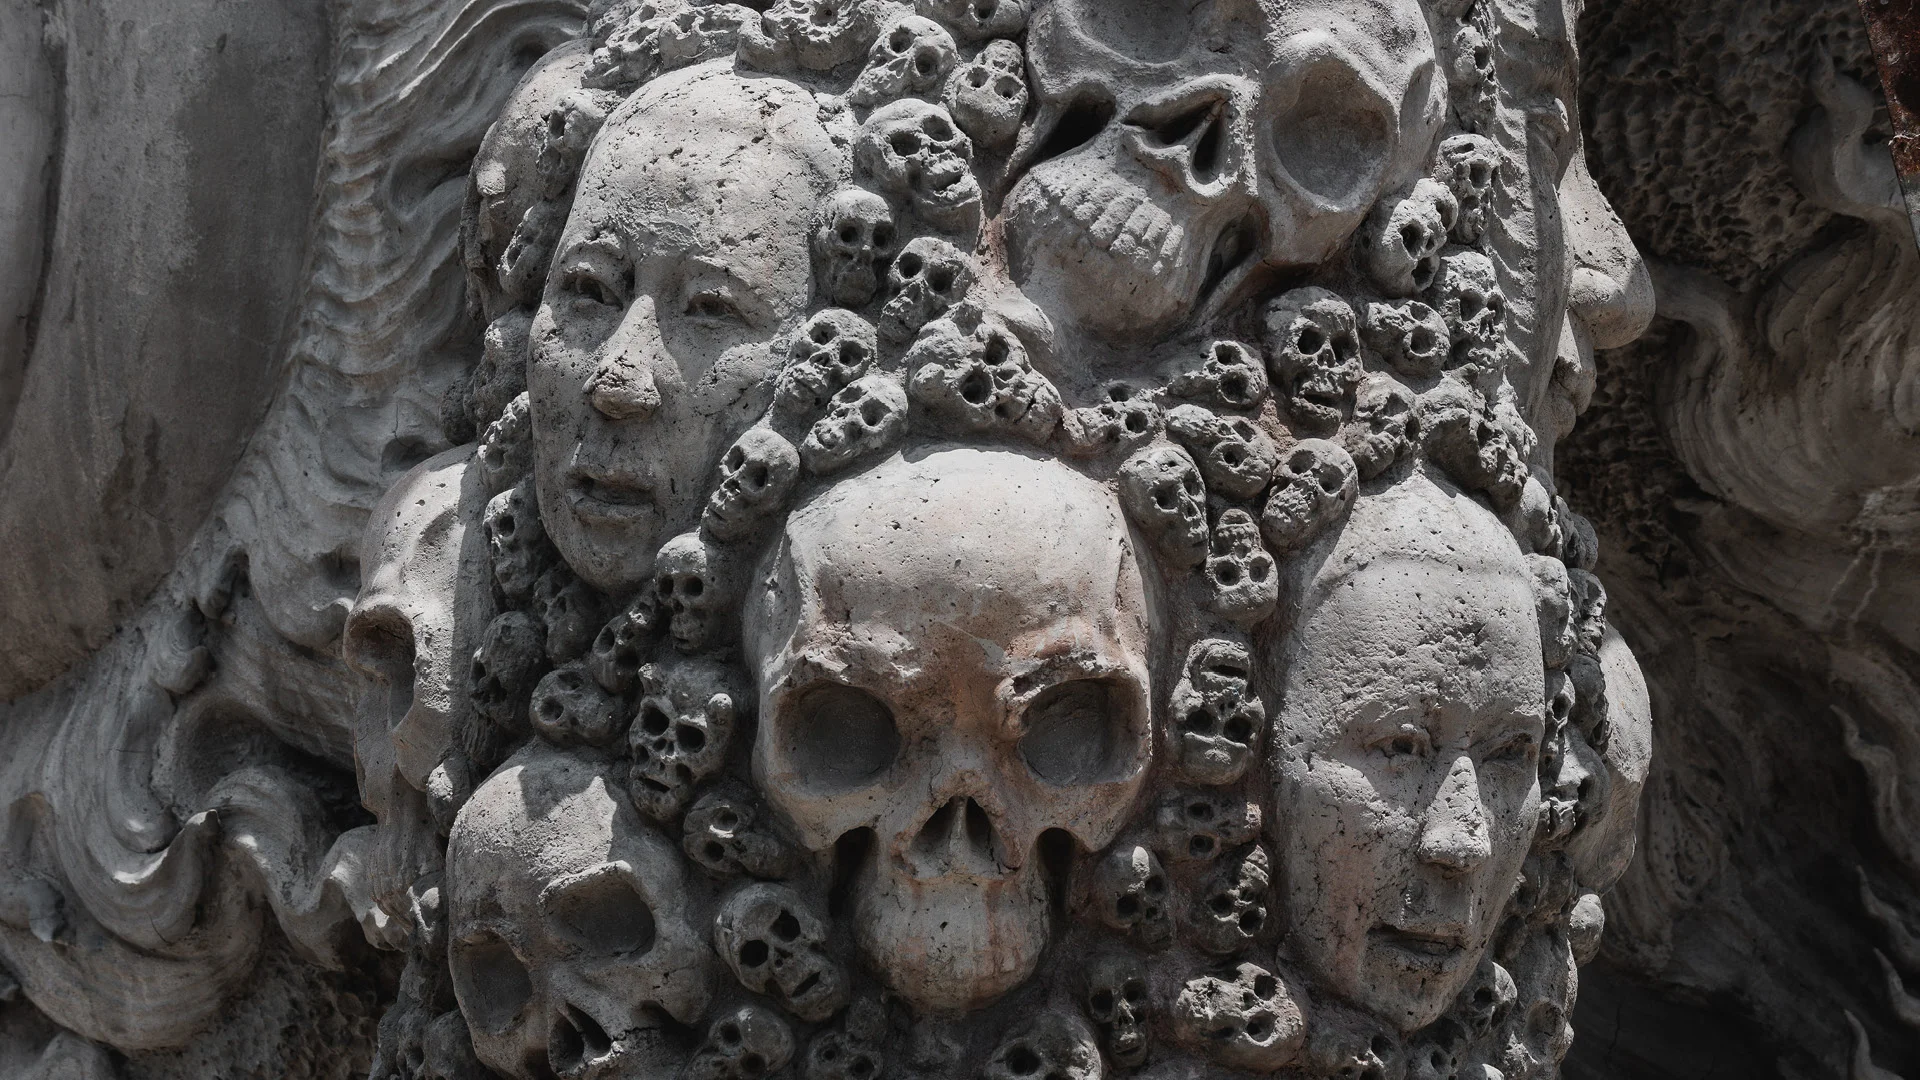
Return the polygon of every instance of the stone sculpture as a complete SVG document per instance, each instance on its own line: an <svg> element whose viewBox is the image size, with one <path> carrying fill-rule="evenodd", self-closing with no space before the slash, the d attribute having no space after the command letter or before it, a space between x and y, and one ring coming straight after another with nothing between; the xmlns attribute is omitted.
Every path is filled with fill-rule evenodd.
<svg viewBox="0 0 1920 1080"><path fill-rule="evenodd" d="M1579 962L1592 956L1633 837L1651 723L1632 659L1608 632L1591 527L1554 494L1553 449L1592 389L1591 340L1627 341L1647 321L1642 268L1618 229L1567 239L1553 204L1579 137L1563 6L1508 0L1212 0L1192 6L1113 0L595 0L578 35L550 42L500 106L468 178L459 247L478 361L446 386L439 451L397 477L368 520L343 654L368 686L348 741L368 822L303 893L278 886L276 912L297 944L337 967L341 925L404 960L369 1069L375 1077L725 1078L1202 1076L1550 1078L1567 1050ZM70 975L11 935L4 954L37 1001ZM187 700L209 664L188 650L158 685ZM262 779L217 814L287 797ZM82 1008L57 1017L98 1039L116 1034ZM264 865L299 845L238 845Z"/></svg>

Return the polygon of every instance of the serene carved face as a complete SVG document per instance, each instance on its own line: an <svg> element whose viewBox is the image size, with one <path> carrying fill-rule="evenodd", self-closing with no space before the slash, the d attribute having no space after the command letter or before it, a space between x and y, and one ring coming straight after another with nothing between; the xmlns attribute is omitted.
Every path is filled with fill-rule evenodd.
<svg viewBox="0 0 1920 1080"><path fill-rule="evenodd" d="M1416 0L1330 0L1285 4L1272 0L1206 0L1196 5L1154 0L1058 0L1036 10L1028 45L1041 109L1027 154L1038 160L1009 197L1007 229L1015 276L1057 318L1110 339L1167 330L1193 314L1209 288L1229 295L1247 270L1262 263L1296 266L1321 262L1352 232L1380 193L1406 181L1420 168L1440 119L1443 93L1425 16Z"/></svg>
<svg viewBox="0 0 1920 1080"><path fill-rule="evenodd" d="M768 798L790 818L806 846L823 852L847 835L871 828L877 844L860 869L855 930L868 959L904 997L926 1010L959 1011L983 1005L1031 975L1046 942L1049 911L1036 845L1045 830L1060 829L1088 850L1105 846L1130 811L1150 754L1144 589L1119 508L1104 489L1062 465L1011 453L955 449L910 462L897 457L842 484L793 514L760 608L750 613L749 652L759 678L763 713L753 766Z"/></svg>
<svg viewBox="0 0 1920 1080"><path fill-rule="evenodd" d="M1322 984L1407 1031L1436 1020L1464 985L1490 940L1530 842L1540 802L1537 765L1543 725L1543 665L1528 571L1512 539L1484 508L1417 475L1388 492L1363 498L1303 589L1298 626L1280 654L1266 657L1285 687L1275 737L1275 833L1294 955Z"/></svg>
<svg viewBox="0 0 1920 1080"><path fill-rule="evenodd" d="M526 1080L671 1074L683 1061L668 1022L694 1023L706 1009L714 957L689 921L688 883L678 848L640 821L605 762L536 745L510 759L464 806L449 837L446 871L450 906L449 957L456 995L480 1060L505 1075Z"/></svg>
<svg viewBox="0 0 1920 1080"><path fill-rule="evenodd" d="M535 424L537 487L546 530L570 565L589 583L610 590L626 589L650 577L654 553L663 541L695 523L720 453L760 414L780 325L803 311L809 298L811 213L841 167L808 93L780 80L744 80L710 64L663 77L638 92L608 120L586 162L534 327L529 384Z"/></svg>

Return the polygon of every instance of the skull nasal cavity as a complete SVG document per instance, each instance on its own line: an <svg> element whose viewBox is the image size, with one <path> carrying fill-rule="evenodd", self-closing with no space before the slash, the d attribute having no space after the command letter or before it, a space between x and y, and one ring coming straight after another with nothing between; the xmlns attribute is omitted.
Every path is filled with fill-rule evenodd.
<svg viewBox="0 0 1920 1080"><path fill-rule="evenodd" d="M981 860L993 859L994 830L987 812L972 797L955 797L934 813L922 827L912 843L916 851L928 855L964 852Z"/></svg>

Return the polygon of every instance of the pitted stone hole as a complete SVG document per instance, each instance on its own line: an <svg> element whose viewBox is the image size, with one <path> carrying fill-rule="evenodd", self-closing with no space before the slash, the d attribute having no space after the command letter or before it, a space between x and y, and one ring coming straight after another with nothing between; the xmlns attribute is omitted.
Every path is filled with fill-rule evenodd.
<svg viewBox="0 0 1920 1080"><path fill-rule="evenodd" d="M1037 1053L1030 1047L1024 1044L1018 1044L1008 1051L1006 1059L1009 1070L1017 1075L1032 1075L1040 1069L1041 1061Z"/></svg>
<svg viewBox="0 0 1920 1080"><path fill-rule="evenodd" d="M1302 328L1296 340L1296 351L1304 355L1310 355L1315 354L1325 347L1326 341L1324 334L1317 328L1310 325Z"/></svg>
<svg viewBox="0 0 1920 1080"><path fill-rule="evenodd" d="M784 942L793 942L799 938L801 931L800 924L792 912L783 910L779 916L769 925L773 934Z"/></svg>
<svg viewBox="0 0 1920 1080"><path fill-rule="evenodd" d="M1246 1032L1249 1037L1257 1041L1263 1040L1273 1031L1273 1018L1264 1012L1251 1017L1246 1027Z"/></svg>
<svg viewBox="0 0 1920 1080"><path fill-rule="evenodd" d="M1268 973L1262 973L1256 977L1253 988L1255 995L1263 999L1272 997L1278 990L1278 983L1275 977Z"/></svg>
<svg viewBox="0 0 1920 1080"><path fill-rule="evenodd" d="M757 969L766 963L770 957L770 948L764 940L755 939L746 942L739 948L738 957L742 966L749 969Z"/></svg>
<svg viewBox="0 0 1920 1080"><path fill-rule="evenodd" d="M1251 741L1253 734L1252 724L1244 716L1234 716L1223 725L1222 733L1228 738L1236 742L1246 743Z"/></svg>
<svg viewBox="0 0 1920 1080"><path fill-rule="evenodd" d="M815 25L824 26L831 25L837 17L837 8L830 4L821 4L816 7L812 15L812 20Z"/></svg>
<svg viewBox="0 0 1920 1080"><path fill-rule="evenodd" d="M1250 911L1243 914L1238 921L1240 927L1243 933L1250 935L1258 932L1264 921L1257 912Z"/></svg>
<svg viewBox="0 0 1920 1080"><path fill-rule="evenodd" d="M649 703L642 707L640 722L643 731L647 734L657 736L665 734L671 725L671 718L656 705Z"/></svg>
<svg viewBox="0 0 1920 1080"><path fill-rule="evenodd" d="M960 392L963 399L974 405L984 405L992 395L992 385L990 376L986 371L976 368L968 373L961 382Z"/></svg>
<svg viewBox="0 0 1920 1080"><path fill-rule="evenodd" d="M1212 837L1200 836L1195 836L1189 839L1188 850L1190 855L1195 858L1210 858L1214 852L1215 846Z"/></svg>
<svg viewBox="0 0 1920 1080"><path fill-rule="evenodd" d="M1239 584L1240 575L1238 567L1231 563L1221 563L1216 569L1216 577L1221 585L1230 587Z"/></svg>

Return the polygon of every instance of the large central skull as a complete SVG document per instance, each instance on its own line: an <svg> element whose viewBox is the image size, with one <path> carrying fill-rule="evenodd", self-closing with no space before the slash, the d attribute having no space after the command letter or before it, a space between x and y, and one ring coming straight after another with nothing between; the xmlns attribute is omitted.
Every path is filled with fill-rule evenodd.
<svg viewBox="0 0 1920 1080"><path fill-rule="evenodd" d="M1007 228L1016 279L1057 318L1113 340L1166 331L1192 315L1211 294L1228 297L1254 267L1318 265L1350 236L1381 192L1410 182L1420 171L1444 112L1444 81L1434 78L1434 46L1418 0L1057 0L1035 10L1028 47L1041 111L1018 156L1032 165L1009 198Z"/></svg>
<svg viewBox="0 0 1920 1080"><path fill-rule="evenodd" d="M450 964L457 998L479 1058L499 1073L522 1080L581 1080L676 1073L687 1055L672 1030L700 1019L708 1002L713 956L689 921L688 884L679 849L640 821L606 761L535 745L512 758L474 793L457 818L449 839L446 872L450 905Z"/></svg>
<svg viewBox="0 0 1920 1080"><path fill-rule="evenodd" d="M1048 937L1048 888L1036 849L1044 832L1059 830L1090 851L1107 845L1129 812L1149 761L1147 619L1142 581L1120 510L1106 490L1060 463L1003 452L951 448L912 461L896 457L837 486L794 513L749 618L748 647L758 677L763 711L754 758L755 776L810 850L830 852L845 838L874 837L857 869L855 929L866 958L901 995L925 1012L963 1011L984 1005L1031 975Z"/></svg>

